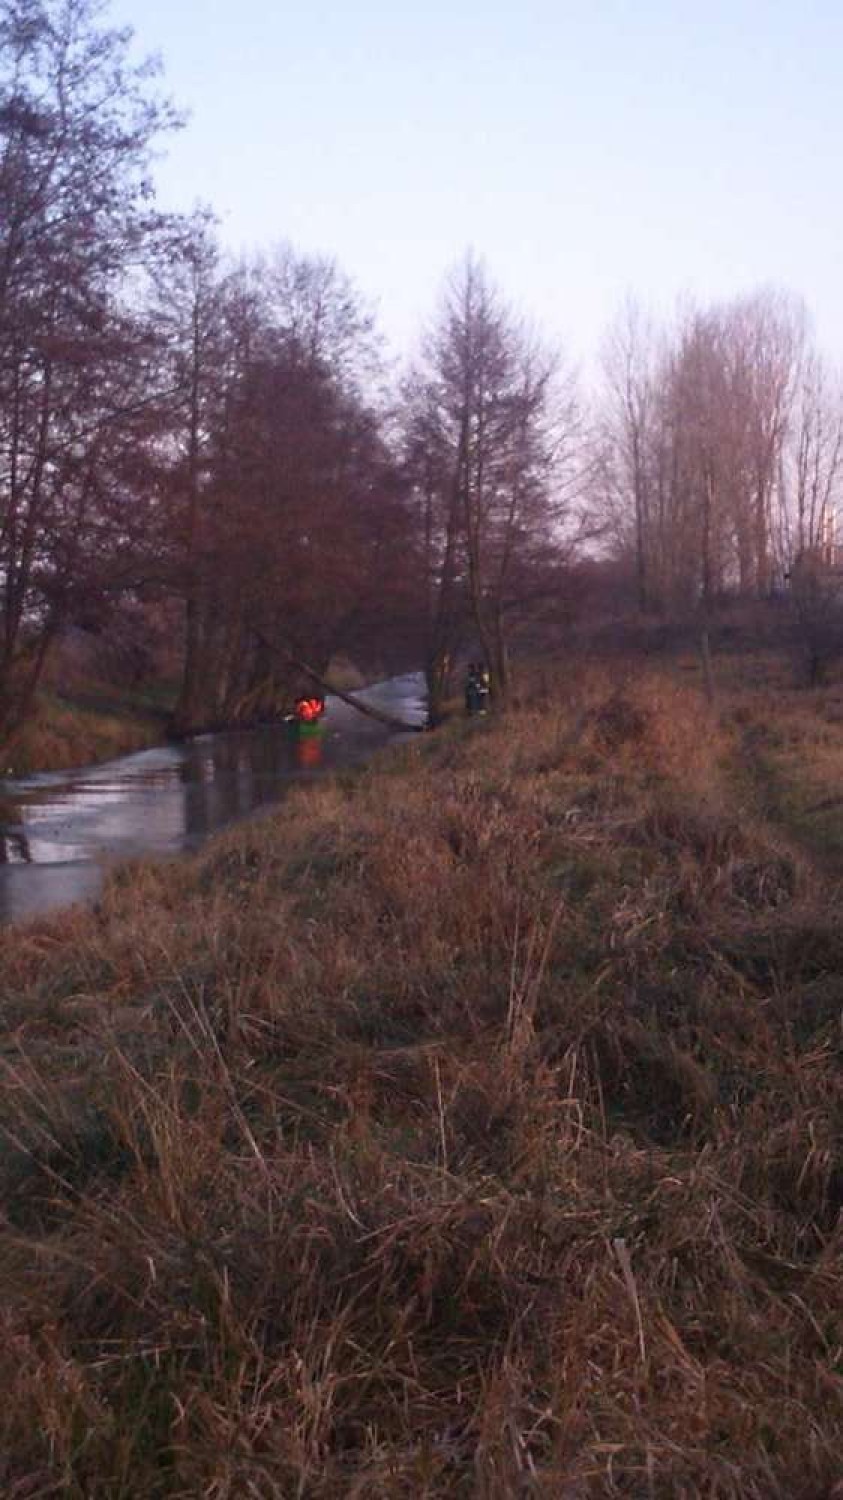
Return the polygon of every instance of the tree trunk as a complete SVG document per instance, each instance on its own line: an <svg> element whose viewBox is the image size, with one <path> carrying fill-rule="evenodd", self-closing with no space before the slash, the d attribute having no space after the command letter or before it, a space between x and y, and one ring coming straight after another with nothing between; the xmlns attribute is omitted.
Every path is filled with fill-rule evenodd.
<svg viewBox="0 0 843 1500"><path fill-rule="evenodd" d="M429 656L425 666L425 675L428 698L428 721L431 727L435 727L442 722L444 715L444 704L448 694L450 674L450 655L446 649L440 649Z"/></svg>

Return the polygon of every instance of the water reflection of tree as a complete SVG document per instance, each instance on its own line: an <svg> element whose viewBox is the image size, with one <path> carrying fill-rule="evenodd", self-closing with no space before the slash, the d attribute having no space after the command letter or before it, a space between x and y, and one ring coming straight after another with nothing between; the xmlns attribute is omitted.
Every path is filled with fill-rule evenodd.
<svg viewBox="0 0 843 1500"><path fill-rule="evenodd" d="M187 744L178 774L185 791L185 830L189 837L202 837L229 822L247 815L263 804L277 799L283 784L295 770L315 768L322 752L319 743L301 759L298 754L299 744L284 730L271 728L220 734Z"/></svg>

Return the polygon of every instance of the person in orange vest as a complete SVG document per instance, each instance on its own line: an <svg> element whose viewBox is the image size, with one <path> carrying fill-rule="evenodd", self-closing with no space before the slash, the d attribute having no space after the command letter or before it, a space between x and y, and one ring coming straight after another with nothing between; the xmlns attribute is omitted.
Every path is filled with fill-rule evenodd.
<svg viewBox="0 0 843 1500"><path fill-rule="evenodd" d="M296 699L294 707L295 717L301 722L312 722L320 718L325 710L325 699L320 697L306 697L302 696Z"/></svg>

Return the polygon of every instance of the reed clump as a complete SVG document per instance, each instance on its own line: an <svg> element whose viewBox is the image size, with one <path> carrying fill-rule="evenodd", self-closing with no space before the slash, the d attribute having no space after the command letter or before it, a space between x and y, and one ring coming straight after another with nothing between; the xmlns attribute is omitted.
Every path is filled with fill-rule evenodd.
<svg viewBox="0 0 843 1500"><path fill-rule="evenodd" d="M840 1083L843 927L829 878L740 801L729 778L735 731L720 728L699 695L655 675L620 684L594 672L564 690L545 684L545 703L394 750L362 772L296 791L276 817L231 831L192 862L128 867L112 879L98 908L0 935L2 1043L0 1288L0 1491L12 1495L120 1496L659 1496L815 1500L833 1495L843 1452L841 1245L843 1098Z"/></svg>

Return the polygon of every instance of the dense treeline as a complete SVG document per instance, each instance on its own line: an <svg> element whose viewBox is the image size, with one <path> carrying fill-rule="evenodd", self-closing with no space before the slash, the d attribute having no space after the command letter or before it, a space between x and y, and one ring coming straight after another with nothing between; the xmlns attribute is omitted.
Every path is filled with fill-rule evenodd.
<svg viewBox="0 0 843 1500"><path fill-rule="evenodd" d="M74 622L105 630L129 606L181 607L183 675L175 717L181 730L275 712L295 686L299 660L323 672L340 648L368 665L424 665L435 717L460 654L475 648L488 660L495 695L508 692L508 645L516 622L563 606L572 554L585 537L634 568L640 607L667 611L712 602L727 590L764 597L796 561L828 554L839 487L843 403L832 378L811 351L799 304L772 293L684 313L670 331L654 331L629 307L607 342L604 386L587 408L570 369L515 316L471 257L453 274L417 359L391 392L372 316L335 263L288 249L233 265L220 252L211 215L173 216L157 211L149 173L152 150L179 119L158 91L154 68L131 62L131 34L105 27L97 0L3 0L0 4L0 738L28 713L53 642Z"/></svg>

